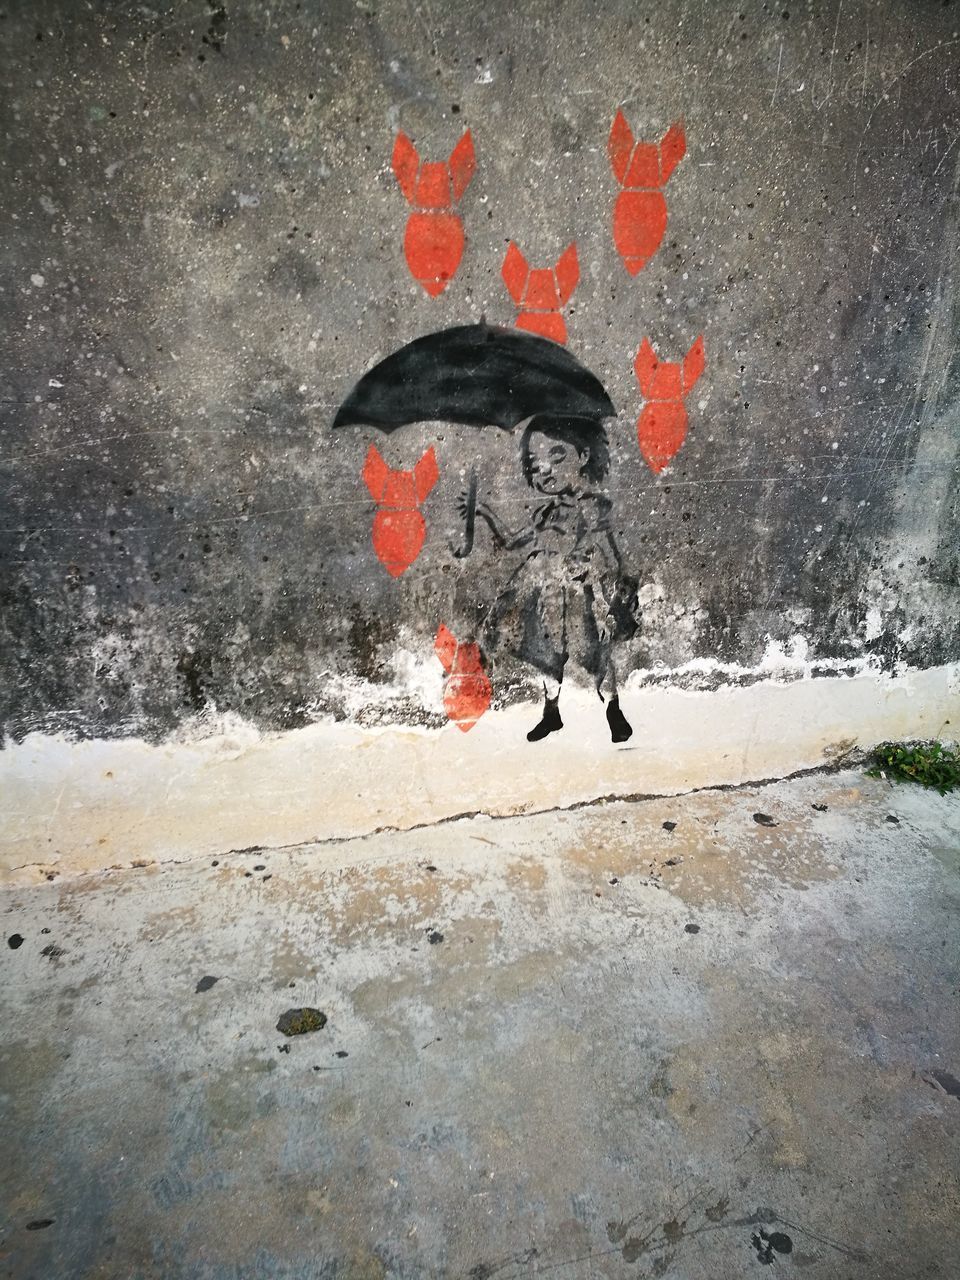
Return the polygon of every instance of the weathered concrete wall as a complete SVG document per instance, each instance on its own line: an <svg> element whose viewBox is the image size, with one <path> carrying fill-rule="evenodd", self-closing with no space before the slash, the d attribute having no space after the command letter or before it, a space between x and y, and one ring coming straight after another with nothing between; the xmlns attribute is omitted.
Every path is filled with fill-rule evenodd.
<svg viewBox="0 0 960 1280"><path fill-rule="evenodd" d="M416 336L481 319L510 327L518 314L500 275L509 240L541 267L576 242L581 276L566 311L569 350L602 380L616 407L605 488L625 567L639 582L643 626L618 652L619 672L701 687L768 674L771 645L802 654L812 674L940 665L960 656L957 591L958 193L960 186L960 37L956 7L914 3L638 4L216 4L13 4L3 23L2 297L7 331L3 394L2 729L12 740L37 730L158 740L197 713L234 712L261 729L284 729L326 718L443 725L434 639L441 622L461 640L473 639L524 553L498 551L480 520L473 554L457 560L461 492L475 467L481 500L528 522L536 497L520 472L517 434L433 422L388 435L360 426L330 430L336 409L365 370ZM429 160L445 159L467 127L476 146L477 170L458 205L468 243L455 279L434 299L411 277L401 248L409 209L389 164L400 127ZM682 117L687 150L665 187L669 220L660 250L635 278L627 275L610 233L617 190L606 143L618 107L641 140L656 141ZM374 508L360 475L372 440L392 467L409 468L432 443L440 477L424 504L427 539L416 563L392 579L370 544ZM654 475L639 452L635 425L643 404L632 363L643 338L675 361L703 334L706 369L687 401L690 429L670 468ZM531 695L540 673L503 652L493 665L495 705Z"/></svg>
<svg viewBox="0 0 960 1280"><path fill-rule="evenodd" d="M590 690L566 691L563 702L564 731L533 747L524 738L537 714L524 704L488 712L469 734L401 726L367 728L343 724L322 724L266 735L248 725L227 723L222 733L186 734L155 745L138 739L66 741L63 736L32 734L22 744L0 753L0 796L5 798L0 836L0 880L26 884L94 870L323 841L333 863L342 855L342 840L379 831L418 828L467 814L498 817L571 808L614 797L672 796L709 787L728 787L841 764L857 749L887 738L940 736L947 720L960 721L960 669L935 668L904 677L772 680L707 692L653 686L623 699L637 731L628 745L614 750Z"/></svg>

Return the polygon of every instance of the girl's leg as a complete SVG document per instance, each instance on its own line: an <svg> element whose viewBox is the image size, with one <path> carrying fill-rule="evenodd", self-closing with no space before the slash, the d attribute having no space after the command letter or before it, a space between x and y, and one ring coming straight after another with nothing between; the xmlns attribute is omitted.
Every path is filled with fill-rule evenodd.
<svg viewBox="0 0 960 1280"><path fill-rule="evenodd" d="M633 730L620 708L616 672L614 663L610 660L600 683L600 693L606 690L608 697L606 709L606 717L611 734L611 738L614 743L626 742L632 735Z"/></svg>
<svg viewBox="0 0 960 1280"><path fill-rule="evenodd" d="M541 588L537 604L537 615L544 649L551 659L544 665L555 673L549 676L541 665L544 691L544 707L541 720L527 735L528 742L538 741L561 729L563 725L559 710L559 696L567 653L567 604L565 588L555 581L549 581Z"/></svg>
<svg viewBox="0 0 960 1280"><path fill-rule="evenodd" d="M614 663L607 657L605 668L597 681L597 690L602 698L616 699L618 695L618 683Z"/></svg>
<svg viewBox="0 0 960 1280"><path fill-rule="evenodd" d="M561 683L558 679L544 678L544 708L540 722L527 734L527 740L533 742L541 740L553 732L557 731L563 727L558 705Z"/></svg>

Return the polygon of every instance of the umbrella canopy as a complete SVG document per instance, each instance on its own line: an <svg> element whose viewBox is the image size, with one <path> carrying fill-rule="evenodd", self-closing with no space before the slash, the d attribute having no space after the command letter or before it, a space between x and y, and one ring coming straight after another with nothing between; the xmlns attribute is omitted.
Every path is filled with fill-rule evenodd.
<svg viewBox="0 0 960 1280"><path fill-rule="evenodd" d="M496 425L509 431L530 417L553 415L593 421L599 429L604 418L616 416L614 406L598 378L561 345L526 332L480 324L446 329L414 340L376 365L360 379L339 409L332 426L371 425L387 432L411 423L438 420L474 425Z"/></svg>

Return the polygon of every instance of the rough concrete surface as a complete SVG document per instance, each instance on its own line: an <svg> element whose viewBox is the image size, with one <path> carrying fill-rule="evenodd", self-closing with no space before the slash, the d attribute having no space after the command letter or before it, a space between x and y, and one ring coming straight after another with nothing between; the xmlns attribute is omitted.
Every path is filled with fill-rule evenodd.
<svg viewBox="0 0 960 1280"><path fill-rule="evenodd" d="M450 724L443 729L325 724L269 735L227 718L195 724L177 740L155 745L136 739L70 742L64 735L35 735L0 752L0 881L35 883L54 876L218 853L254 845L272 847L370 834L382 828L405 829L475 812L501 816L560 808L601 798L670 795L699 788L775 778L841 761L855 748L870 749L880 740L950 736L960 722L960 664L890 677L879 675L832 679L803 678L802 667L775 671L781 678L707 692L652 686L627 691L622 700L636 727L635 737L615 748L609 741L603 705L592 690L565 694L565 731L532 746L524 735L540 714L539 707L521 704L491 712L466 735ZM431 696L440 698L439 677Z"/></svg>
<svg viewBox="0 0 960 1280"><path fill-rule="evenodd" d="M225 1280L338 1277L664 1277L693 1280L785 1273L820 1280L954 1278L960 1241L960 1021L957 1016L960 879L960 802L844 772L766 786L510 819L478 818L340 844L332 867L329 847L245 853L3 892L1 1268L5 1277L183 1277ZM290 1038L275 1028L286 1011L306 1007L327 1015L322 1029Z"/></svg>

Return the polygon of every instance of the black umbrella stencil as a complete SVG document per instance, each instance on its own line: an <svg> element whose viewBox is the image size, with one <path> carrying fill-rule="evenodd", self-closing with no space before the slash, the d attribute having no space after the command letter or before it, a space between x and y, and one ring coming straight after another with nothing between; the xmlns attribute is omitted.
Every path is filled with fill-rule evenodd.
<svg viewBox="0 0 960 1280"><path fill-rule="evenodd" d="M359 380L339 409L332 426L369 425L389 433L404 425L433 420L480 426L493 425L510 431L535 415L582 419L585 431L602 431L602 421L617 414L600 380L562 345L523 331L481 324L449 328L413 340L377 364Z"/></svg>
<svg viewBox="0 0 960 1280"><path fill-rule="evenodd" d="M606 471L608 451L603 419L616 416L614 406L599 379L560 344L530 333L481 323L442 330L415 339L375 365L357 383L339 409L332 428L369 424L388 434L404 426L427 421L444 421L481 427L494 426L510 431L533 422L548 429L551 424L582 452L591 449ZM451 550L458 559L469 555L473 547L477 497L477 472L472 469L462 511L465 523L463 544ZM379 453L372 445L367 464L381 468ZM397 529L400 522L394 517L389 527Z"/></svg>

